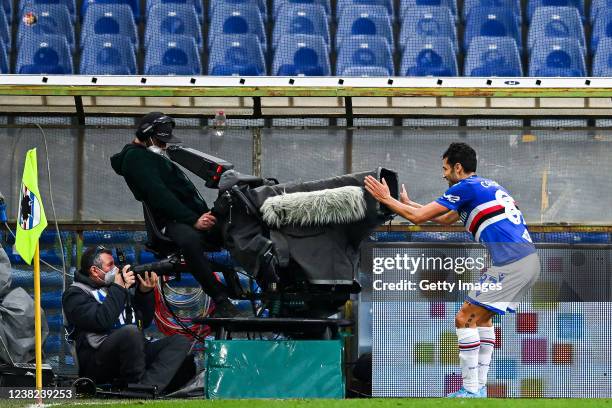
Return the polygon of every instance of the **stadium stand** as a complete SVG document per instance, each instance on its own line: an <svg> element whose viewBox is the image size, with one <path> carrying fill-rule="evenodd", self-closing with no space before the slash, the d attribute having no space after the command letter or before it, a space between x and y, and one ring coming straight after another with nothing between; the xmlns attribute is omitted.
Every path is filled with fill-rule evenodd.
<svg viewBox="0 0 612 408"><path fill-rule="evenodd" d="M215 39L209 55L208 71L209 75L234 75L255 76L266 75L266 66L263 51L260 43L256 37L246 34L241 34L237 35L219 35Z"/></svg>
<svg viewBox="0 0 612 408"><path fill-rule="evenodd" d="M594 55L593 64L593 76L608 77L612 77L612 37L605 37L600 40L600 48L598 48Z"/></svg>
<svg viewBox="0 0 612 408"><path fill-rule="evenodd" d="M592 32L591 43L591 51L594 55L597 50L599 42L606 38L612 38L612 9L605 9L607 10L602 10L594 21Z"/></svg>
<svg viewBox="0 0 612 408"><path fill-rule="evenodd" d="M428 38L439 37L444 37L449 39L454 47L455 51L458 51L458 46L455 22L450 10L448 7L440 6L418 6L406 11L402 23L399 38L400 49L404 51L407 41L413 38L428 37Z"/></svg>
<svg viewBox="0 0 612 408"><path fill-rule="evenodd" d="M36 35L25 37L19 47L16 65L16 73L21 74L73 74L73 61L69 46L65 36L44 34L46 35Z"/></svg>
<svg viewBox="0 0 612 408"><path fill-rule="evenodd" d="M380 5L372 6L357 5L344 10L338 19L338 28L336 38L336 46L339 50L344 40L352 36L375 36L385 38L391 49L394 49L394 43L392 26L385 7Z"/></svg>
<svg viewBox="0 0 612 408"><path fill-rule="evenodd" d="M486 77L495 76L503 77L522 76L523 74L519 52L515 41L509 37L475 37L471 42L465 59L464 76Z"/></svg>
<svg viewBox="0 0 612 408"><path fill-rule="evenodd" d="M612 0L592 0L591 3L590 11L589 16L589 20L592 24L595 21L599 14L599 12L607 9L612 8Z"/></svg>
<svg viewBox="0 0 612 408"><path fill-rule="evenodd" d="M53 4L62 4L67 7L71 17L71 19L74 23L76 20L76 5L75 0L20 0L19 3L18 12L15 13L18 15L22 15L21 11L25 6L33 4L44 4L48 5ZM11 11L11 4L10 0L4 0L4 6L5 12L7 17L12 16Z"/></svg>
<svg viewBox="0 0 612 408"><path fill-rule="evenodd" d="M135 51L132 43L126 37L118 35L98 35L94 36L90 36L84 46L80 62L79 74L96 75L133 75L137 73Z"/></svg>
<svg viewBox="0 0 612 408"><path fill-rule="evenodd" d="M400 75L407 76L454 76L458 75L458 70L457 61L454 47L449 38L443 37L436 37L432 38L412 38L406 44L405 50L401 62Z"/></svg>
<svg viewBox="0 0 612 408"><path fill-rule="evenodd" d="M272 38L272 45L275 50L280 41L284 36L298 34L322 36L326 44L330 45L330 36L326 13L324 7L319 4L296 4L291 3L285 4L275 20Z"/></svg>
<svg viewBox="0 0 612 408"><path fill-rule="evenodd" d="M552 7L556 8L565 7L572 7L577 9L582 20L584 20L584 0L528 0L527 11L528 22L532 21L536 10L541 7Z"/></svg>
<svg viewBox="0 0 612 408"><path fill-rule="evenodd" d="M532 49L535 44L547 38L572 38L578 41L585 52L586 50L586 44L583 26L577 10L573 7L538 7L534 14L529 28L528 43L529 49Z"/></svg>
<svg viewBox="0 0 612 408"><path fill-rule="evenodd" d="M152 7L148 14L146 24L144 45L147 50L151 44L155 45L166 36L171 35L182 35L192 37L195 41L200 51L203 49L202 29L194 8L192 4L170 3L159 3Z"/></svg>
<svg viewBox="0 0 612 408"><path fill-rule="evenodd" d="M463 6L463 10L462 17L464 21L466 21L470 11L475 7L500 7L510 9L512 10L517 18L519 23L522 23L522 16L520 0L465 0Z"/></svg>
<svg viewBox="0 0 612 408"><path fill-rule="evenodd" d="M144 75L198 75L202 74L202 67L197 45L193 37L181 35L168 35L159 37L154 47L148 47L145 54Z"/></svg>
<svg viewBox="0 0 612 408"><path fill-rule="evenodd" d="M330 0L274 0L273 15L275 19L278 17L279 12L284 4L319 4L323 6L325 10L328 17L331 18L332 14L331 8L331 4Z"/></svg>
<svg viewBox="0 0 612 408"><path fill-rule="evenodd" d="M3 10L0 10L0 39L5 46L10 50L12 44L11 37L10 26L8 22L7 18Z"/></svg>
<svg viewBox="0 0 612 408"><path fill-rule="evenodd" d="M470 42L473 38L481 36L490 37L509 37L515 40L519 49L522 49L522 43L518 20L512 9L500 7L473 7L470 12L467 18L463 44L464 51L469 49Z"/></svg>
<svg viewBox="0 0 612 408"><path fill-rule="evenodd" d="M6 47L4 43L5 42L0 41L0 73L5 74L6 74L10 73L8 56Z"/></svg>
<svg viewBox="0 0 612 408"><path fill-rule="evenodd" d="M221 3L214 7L209 30L208 39L208 46L211 47L218 35L229 34L248 34L257 36L264 51L267 49L267 38L262 15L258 6L252 3L241 3L235 4L227 2Z"/></svg>
<svg viewBox="0 0 612 408"><path fill-rule="evenodd" d="M138 44L138 39L137 30L131 8L126 4L101 4L93 3L87 9L87 14L84 16L81 33L81 48L89 36L104 34L112 34L126 36L136 47Z"/></svg>
<svg viewBox="0 0 612 408"><path fill-rule="evenodd" d="M140 22L140 11L139 0L83 0L81 8L81 16L85 16L87 12L88 7L93 4L125 4L131 7L135 22Z"/></svg>
<svg viewBox="0 0 612 408"><path fill-rule="evenodd" d="M327 76L331 75L328 45L324 42L323 37L310 35L286 35L281 40L276 50L274 58L272 71L273 75L288 76L298 75L311 76Z"/></svg>
<svg viewBox="0 0 612 408"><path fill-rule="evenodd" d="M267 17L268 13L266 4L266 0L219 0L217 1L209 1L209 11L207 17L208 21L213 14L214 9L221 4L221 5L226 4L230 5L233 4L252 4L258 7L265 23L267 21ZM305 3L309 3L301 1L299 4ZM194 1L199 1L197 0L191 0Z"/></svg>
<svg viewBox="0 0 612 408"><path fill-rule="evenodd" d="M160 5L168 4L173 5L180 5L194 8L199 22L202 23L204 15L202 4L202 0L146 0L146 17L147 20L150 12L155 6ZM217 3L216 1L211 3Z"/></svg>
<svg viewBox="0 0 612 408"><path fill-rule="evenodd" d="M384 7L387 11L388 15L391 20L394 20L395 16L393 4L393 0L337 0L336 5L336 15L341 16L344 10L359 5L370 6L380 6Z"/></svg>
<svg viewBox="0 0 612 408"><path fill-rule="evenodd" d="M457 18L457 5L456 0L400 0L400 20L404 20L406 11L412 9L417 6L443 6L448 7L455 18Z"/></svg>
<svg viewBox="0 0 612 408"><path fill-rule="evenodd" d="M336 71L336 75L345 76L349 73L362 72L376 72L381 73L386 72L386 75L394 75L394 68L392 54L388 42L385 37L369 35L356 35L348 37L343 41L338 53L338 57ZM349 70L349 68L355 68L362 67L358 70ZM375 66L378 69L374 70Z"/></svg>
<svg viewBox="0 0 612 408"><path fill-rule="evenodd" d="M18 46L26 36L46 34L52 34L65 36L73 52L75 47L75 38L74 29L68 9L64 4L28 4L21 9L18 30ZM0 27L4 26L1 20L5 17L0 12ZM25 16L35 16L33 20Z"/></svg>

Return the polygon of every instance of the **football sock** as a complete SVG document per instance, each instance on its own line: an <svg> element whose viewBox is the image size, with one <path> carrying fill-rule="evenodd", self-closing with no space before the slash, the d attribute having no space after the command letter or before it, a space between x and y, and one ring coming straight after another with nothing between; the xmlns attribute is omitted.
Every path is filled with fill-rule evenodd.
<svg viewBox="0 0 612 408"><path fill-rule="evenodd" d="M486 385L488 372L495 343L495 334L494 327L478 327L478 332L480 339L480 346L478 356L478 385L479 389Z"/></svg>
<svg viewBox="0 0 612 408"><path fill-rule="evenodd" d="M479 332L477 328L458 328L456 331L458 339L460 365L463 379L463 387L468 391L474 393L478 392L479 388L479 372L478 367L480 343Z"/></svg>

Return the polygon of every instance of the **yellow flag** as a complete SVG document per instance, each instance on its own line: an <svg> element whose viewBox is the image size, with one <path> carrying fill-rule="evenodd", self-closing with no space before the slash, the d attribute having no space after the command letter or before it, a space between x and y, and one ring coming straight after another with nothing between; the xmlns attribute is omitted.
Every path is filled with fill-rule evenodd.
<svg viewBox="0 0 612 408"><path fill-rule="evenodd" d="M28 265L31 265L32 260L38 240L43 231L47 227L47 222L38 187L37 158L35 147L27 152L24 168L20 193L20 199L15 247L20 255Z"/></svg>

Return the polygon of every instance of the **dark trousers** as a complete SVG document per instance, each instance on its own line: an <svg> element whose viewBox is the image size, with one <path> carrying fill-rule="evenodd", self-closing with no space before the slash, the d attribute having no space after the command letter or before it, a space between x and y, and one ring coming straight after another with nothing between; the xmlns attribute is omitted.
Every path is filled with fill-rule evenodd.
<svg viewBox="0 0 612 408"><path fill-rule="evenodd" d="M166 337L153 342L147 341L140 330L134 325L126 325L116 330L109 335L95 352L93 364L89 365L86 375L94 379L98 383L108 383L118 379L122 384L135 383L146 385L156 385L159 391L164 391L172 381L174 377L186 377L180 371L188 357L190 343L185 337L177 335Z"/></svg>
<svg viewBox="0 0 612 408"><path fill-rule="evenodd" d="M210 250L212 246L209 242L215 242L214 231L200 231L189 225L175 222L166 223L166 228L165 235L169 237L177 246L181 248L188 266L192 274L201 286L205 293L209 295L216 303L227 299L227 293L224 285L218 281L214 274L210 264L206 256L205 251Z"/></svg>

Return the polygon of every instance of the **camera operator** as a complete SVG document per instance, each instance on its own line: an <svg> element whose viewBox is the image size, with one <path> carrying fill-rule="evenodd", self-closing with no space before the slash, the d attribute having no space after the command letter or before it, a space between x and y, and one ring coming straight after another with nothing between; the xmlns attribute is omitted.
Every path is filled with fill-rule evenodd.
<svg viewBox="0 0 612 408"><path fill-rule="evenodd" d="M216 219L194 185L179 167L163 154L168 144L182 142L172 133L175 124L172 118L160 112L151 112L140 119L137 125L136 138L111 158L111 164L116 173L124 177L125 181L137 200L145 202L152 211L156 222L166 235L182 250L191 273L205 291L216 304L215 317L234 317L241 314L228 299L226 287L217 280L205 255L205 250L219 247L220 235L215 227Z"/></svg>
<svg viewBox="0 0 612 408"><path fill-rule="evenodd" d="M64 293L62 299L63 310L71 333L69 339L74 340L79 364L79 375L91 378L98 383L118 382L122 387L132 384L156 386L159 392L178 388L195 375L193 356L189 355L190 343L186 338L178 335L167 337L154 341L147 340L141 331L150 325L154 315L154 289L158 278L155 272L145 272L144 278L130 271L130 265L124 266L121 271L115 266L111 251L101 245L85 251L81 263L81 269L75 273L74 282ZM134 294L128 288L135 285Z"/></svg>

